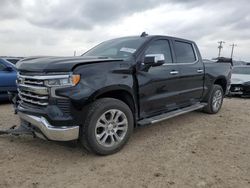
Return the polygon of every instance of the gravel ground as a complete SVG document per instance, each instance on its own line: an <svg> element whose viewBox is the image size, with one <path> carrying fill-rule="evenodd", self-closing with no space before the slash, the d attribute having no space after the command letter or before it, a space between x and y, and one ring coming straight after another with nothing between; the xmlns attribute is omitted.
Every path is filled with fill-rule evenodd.
<svg viewBox="0 0 250 188"><path fill-rule="evenodd" d="M61 187L165 187L218 187L233 188L238 187L242 188L250 186L250 99L225 99L222 110L216 115L210 115L199 112L194 112L150 126L136 129L128 144L119 153L109 156L101 157L90 154L85 151L77 144L67 144L44 141L27 136L0 136L0 187ZM11 105L7 104L0 104L0 128L7 127L18 123L18 118L13 113Z"/></svg>

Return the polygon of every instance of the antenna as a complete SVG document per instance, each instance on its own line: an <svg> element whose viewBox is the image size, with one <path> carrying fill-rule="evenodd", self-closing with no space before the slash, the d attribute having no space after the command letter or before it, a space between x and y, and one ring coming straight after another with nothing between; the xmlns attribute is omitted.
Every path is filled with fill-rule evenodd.
<svg viewBox="0 0 250 188"><path fill-rule="evenodd" d="M144 31L140 36L141 37L145 37L149 35Z"/></svg>
<svg viewBox="0 0 250 188"><path fill-rule="evenodd" d="M223 44L226 42L222 41L217 42L219 43L218 50L219 48L219 52L218 57L222 56L221 55L221 51L223 48Z"/></svg>
<svg viewBox="0 0 250 188"><path fill-rule="evenodd" d="M229 46L232 46L231 54L231 58L233 58L234 50L235 47L237 47L237 44L233 43L233 44Z"/></svg>

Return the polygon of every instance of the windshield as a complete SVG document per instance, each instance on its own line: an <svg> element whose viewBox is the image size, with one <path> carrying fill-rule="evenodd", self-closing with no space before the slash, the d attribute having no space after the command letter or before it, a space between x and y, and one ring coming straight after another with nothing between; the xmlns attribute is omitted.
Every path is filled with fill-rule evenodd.
<svg viewBox="0 0 250 188"><path fill-rule="evenodd" d="M250 67L234 67L233 70L233 74L246 74L250 75Z"/></svg>
<svg viewBox="0 0 250 188"><path fill-rule="evenodd" d="M93 56L104 57L119 58L126 59L131 57L136 51L145 41L146 40L145 37L131 37L127 38L120 38L107 41L102 43L91 49L82 55L83 56Z"/></svg>

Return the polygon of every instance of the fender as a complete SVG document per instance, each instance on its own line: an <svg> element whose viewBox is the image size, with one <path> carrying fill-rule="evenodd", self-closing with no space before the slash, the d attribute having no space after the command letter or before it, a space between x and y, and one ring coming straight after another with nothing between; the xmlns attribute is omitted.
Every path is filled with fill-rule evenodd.
<svg viewBox="0 0 250 188"><path fill-rule="evenodd" d="M137 115L138 113L138 104L135 96L134 95L135 92L133 91L134 89L126 85L112 85L100 89L96 91L89 97L88 101L91 102L95 101L97 99L102 96L105 96L107 93L108 97L110 93L111 94L110 97L112 97L112 94L113 93L121 93L123 92L127 93L132 100L134 111ZM132 104L128 105L131 107ZM115 96L113 96L113 97L117 97Z"/></svg>

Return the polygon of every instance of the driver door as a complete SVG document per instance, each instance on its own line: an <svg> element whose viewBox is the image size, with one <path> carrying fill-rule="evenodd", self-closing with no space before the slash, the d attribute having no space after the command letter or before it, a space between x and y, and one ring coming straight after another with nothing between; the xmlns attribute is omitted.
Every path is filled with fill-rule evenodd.
<svg viewBox="0 0 250 188"><path fill-rule="evenodd" d="M148 67L142 63L139 71L137 75L139 87L139 94L140 112L141 118L149 117L178 108L178 101L179 97L178 95L180 88L178 87L179 71L179 66L174 64L173 63L173 55L170 41L166 39L159 39L150 42L146 48L143 55L142 62L143 62L145 57L153 54L164 55L165 63L159 66L152 66Z"/></svg>

